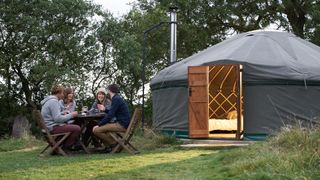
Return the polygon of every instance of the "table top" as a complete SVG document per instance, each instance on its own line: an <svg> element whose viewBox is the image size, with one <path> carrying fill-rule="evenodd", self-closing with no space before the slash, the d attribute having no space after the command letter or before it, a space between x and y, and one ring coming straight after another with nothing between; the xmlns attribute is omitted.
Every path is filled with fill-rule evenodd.
<svg viewBox="0 0 320 180"><path fill-rule="evenodd" d="M100 119L106 116L106 113L102 112L103 113L98 113L88 114L84 115L80 114L76 117L74 118L75 120L90 119Z"/></svg>

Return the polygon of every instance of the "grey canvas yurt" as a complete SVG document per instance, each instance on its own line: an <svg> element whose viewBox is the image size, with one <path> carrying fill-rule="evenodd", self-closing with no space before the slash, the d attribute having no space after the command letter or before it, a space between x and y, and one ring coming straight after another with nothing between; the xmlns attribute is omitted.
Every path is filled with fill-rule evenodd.
<svg viewBox="0 0 320 180"><path fill-rule="evenodd" d="M277 132L281 127L298 123L307 126L319 123L320 109L320 47L315 45L287 32L263 31L253 31L237 35L174 64L160 71L151 81L153 108L153 125L155 129L170 132L180 136L195 138L226 137L240 139L244 137L256 137Z"/></svg>

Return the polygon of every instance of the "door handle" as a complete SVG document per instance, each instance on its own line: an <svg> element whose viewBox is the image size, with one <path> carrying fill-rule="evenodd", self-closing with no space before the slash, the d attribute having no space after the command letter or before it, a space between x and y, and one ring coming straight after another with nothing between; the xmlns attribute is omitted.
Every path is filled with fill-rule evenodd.
<svg viewBox="0 0 320 180"><path fill-rule="evenodd" d="M189 87L189 96L192 96L192 89L193 88Z"/></svg>

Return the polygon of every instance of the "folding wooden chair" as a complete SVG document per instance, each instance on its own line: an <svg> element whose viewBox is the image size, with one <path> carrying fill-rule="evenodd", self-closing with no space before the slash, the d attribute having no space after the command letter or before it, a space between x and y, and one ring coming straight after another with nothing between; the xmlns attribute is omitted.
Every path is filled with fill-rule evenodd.
<svg viewBox="0 0 320 180"><path fill-rule="evenodd" d="M129 125L125 133L121 132L110 132L110 134L113 138L118 143L111 153L113 153L120 152L123 148L127 150L130 154L138 154L139 152L130 142L130 141L139 122L141 118L141 112L142 112L141 108L136 108L132 117Z"/></svg>
<svg viewBox="0 0 320 180"><path fill-rule="evenodd" d="M62 144L70 134L70 132L55 134L51 134L45 124L42 116L39 110L33 110L33 117L36 121L42 132L48 144L40 153L41 156L50 146L51 148L48 153L50 155L54 151L59 154L66 156L67 154L63 151L61 147L60 147Z"/></svg>

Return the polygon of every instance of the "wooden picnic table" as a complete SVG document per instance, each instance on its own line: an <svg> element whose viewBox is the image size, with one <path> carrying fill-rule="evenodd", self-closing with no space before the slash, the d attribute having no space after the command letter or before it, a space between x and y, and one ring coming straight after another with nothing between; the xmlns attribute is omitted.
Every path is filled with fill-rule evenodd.
<svg viewBox="0 0 320 180"><path fill-rule="evenodd" d="M86 128L89 123L93 121L100 120L104 117L108 115L107 114L103 112L99 112L101 113L94 113L80 114L76 117L74 118L75 122L73 123L80 125L81 129L81 133L80 136L81 141L83 141ZM89 152L87 148L88 148L89 144L91 143L88 143L88 146L85 147L86 149L83 149L87 152Z"/></svg>

